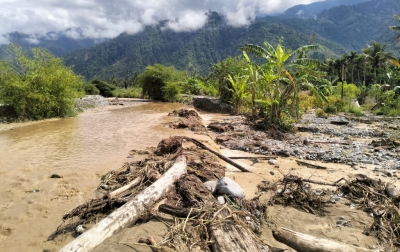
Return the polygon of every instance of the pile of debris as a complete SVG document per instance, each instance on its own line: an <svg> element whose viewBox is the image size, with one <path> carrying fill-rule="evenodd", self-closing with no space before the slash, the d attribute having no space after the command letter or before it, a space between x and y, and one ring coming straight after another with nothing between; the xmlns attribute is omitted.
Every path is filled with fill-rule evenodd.
<svg viewBox="0 0 400 252"><path fill-rule="evenodd" d="M185 138L177 137L171 137L160 142L157 148L139 152L132 150L131 155L136 153L147 154L143 160L124 164L120 169L110 172L103 176L97 191L103 196L89 201L65 213L63 217L63 223L59 228L50 238L54 239L58 235L74 230L78 237L60 251L66 251L76 246L86 249L97 246L92 244L96 237L102 235L107 231L101 230L96 235L96 230L107 225L108 234L121 229L123 220L136 211L140 214L134 218L135 222L139 221L144 222L156 217L161 212L175 216L175 222L169 225L170 231L163 243L156 244L150 236L136 242L144 242L158 251L190 251L194 246L204 251L243 251L243 248L251 248L251 251L267 251L268 247L257 238L264 220L266 207L257 200L245 200L243 190L232 180L224 176L225 168L219 164L218 158L204 149L190 143ZM181 164L185 164L185 172L174 179L168 190L164 191L160 198L147 200L142 198L144 193L150 198L156 197L154 193L146 193L150 190L161 191L156 183ZM134 209L121 213L121 217L113 217L116 213L134 201ZM94 227L82 234L82 224L98 222ZM110 223L106 225L101 223L111 219L113 225L118 223L119 227L113 228ZM90 242L84 237L88 232L92 232ZM155 202L159 202L157 210L152 209ZM142 212L140 204L145 205ZM135 199L142 197L140 202ZM165 181L161 187L166 186ZM183 143L190 146L184 147ZM129 220L129 225L134 224Z"/></svg>
<svg viewBox="0 0 400 252"><path fill-rule="evenodd" d="M182 109L178 110L175 110L171 113L168 114L168 116L180 117L178 121L170 124L170 127L175 128L187 128L192 131L202 132L206 131L206 129L202 122L202 120L198 113L194 110Z"/></svg>
<svg viewBox="0 0 400 252"><path fill-rule="evenodd" d="M267 200L269 205L276 204L293 207L299 210L319 216L324 216L327 212L326 207L339 201L345 200L351 207L359 209L367 213L374 219L374 223L370 227L366 227L364 234L377 237L380 242L380 246L386 251L397 251L400 247L400 212L399 208L400 200L400 192L393 185L377 180L372 179L362 174L358 174L354 179L347 181L343 178L331 184L302 178L297 176L291 175L284 176L282 180L276 183L265 181L258 185L259 192L271 192L271 197ZM336 191L325 189L312 189L311 184L336 186ZM281 241L287 244L287 237ZM337 225L345 225L349 223L337 223ZM282 232L286 235L288 233Z"/></svg>

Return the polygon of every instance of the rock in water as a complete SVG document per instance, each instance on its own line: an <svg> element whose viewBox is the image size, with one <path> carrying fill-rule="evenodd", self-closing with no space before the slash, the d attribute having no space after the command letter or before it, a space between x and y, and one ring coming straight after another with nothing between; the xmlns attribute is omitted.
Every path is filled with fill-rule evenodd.
<svg viewBox="0 0 400 252"><path fill-rule="evenodd" d="M244 198L245 196L243 189L240 187L241 186L231 179L227 177L221 177L217 182L216 189L216 193L222 195L220 194L225 194L240 198Z"/></svg>

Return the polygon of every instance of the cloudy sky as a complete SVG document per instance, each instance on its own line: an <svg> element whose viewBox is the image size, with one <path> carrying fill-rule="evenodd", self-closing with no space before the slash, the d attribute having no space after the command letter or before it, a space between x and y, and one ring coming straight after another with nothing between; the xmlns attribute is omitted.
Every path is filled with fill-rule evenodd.
<svg viewBox="0 0 400 252"><path fill-rule="evenodd" d="M73 38L112 38L123 32L133 34L141 31L147 25L154 25L159 20L174 20L168 24L168 28L177 31L191 31L202 27L206 21L205 11L212 10L225 14L230 25L237 26L245 25L255 18L255 13L264 13L269 14L281 12L296 4L306 4L323 0L199 0L0 0L0 45L8 42L7 35L11 32L20 32L30 35L30 40L33 44L39 36L44 36L50 32L62 32Z"/></svg>

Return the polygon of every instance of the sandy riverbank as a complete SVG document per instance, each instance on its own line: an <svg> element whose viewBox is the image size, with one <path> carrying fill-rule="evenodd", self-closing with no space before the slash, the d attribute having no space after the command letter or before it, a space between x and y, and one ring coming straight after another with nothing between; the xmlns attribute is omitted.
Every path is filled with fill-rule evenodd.
<svg viewBox="0 0 400 252"><path fill-rule="evenodd" d="M251 173L242 173L229 165L226 175L240 184L246 192L246 197L250 199L259 195L256 185L265 179L274 183L280 180L286 175L291 174L318 181L330 183L341 178L351 179L359 173L397 185L398 179L395 167L383 167L384 162L396 165L390 160L396 160L394 152L388 152L370 147L369 143L376 137L373 135L354 133L354 129L383 129L380 124L369 125L353 123L348 127L338 128L323 123L322 127L330 130L313 133L302 132L295 135L291 141L275 142L257 134L249 134L248 129L240 126L239 118L227 115L210 113L200 113L205 125L215 122L236 123L234 132L243 138L235 140L252 151L261 146L253 141L253 137L265 140L264 145L265 150L282 153L282 150L303 154L304 159L308 153L314 159L309 162L327 167L325 170L312 169L299 165L296 161L300 156L277 157L277 165L271 165L265 160L236 160L241 164L253 172ZM365 235L363 231L373 223L373 217L351 205L344 199L343 202L338 202L327 209L329 213L324 217L320 217L291 208L278 205L270 206L267 211L268 220L260 237L265 243L278 247L290 249L277 241L272 237L272 229L277 226L282 226L296 231L310 234L322 238L327 238L353 245L372 248L378 244L378 240L374 237ZM157 221L152 221L125 230L104 242L96 251L112 250L125 251L132 251L129 247L120 243L137 243L138 239L150 235L160 242L167 229L164 223ZM240 150L231 150L226 142L217 146L214 141L221 133L210 132L200 137L210 145L215 146L226 156L247 156L260 154L251 153ZM362 150L362 154L368 153L362 161L374 162L370 164L361 162L351 163L336 163L322 162L317 158L324 158L328 155L346 153L346 156L353 157L359 155L357 150ZM143 100L130 99L126 100L120 99L118 105L112 105L88 109L78 115L91 114L142 104ZM0 124L0 131L13 129L42 122L43 121L9 124ZM336 222L340 217L344 217L352 225L337 227ZM351 142L350 148L340 144L346 136ZM151 251L150 247L135 246L136 251ZM335 187L313 185L313 189L323 188L334 191ZM308 116L303 124L308 127L314 123ZM312 145L302 146L305 138L314 143ZM326 142L339 142L339 144L334 144L333 149L326 149L332 145ZM383 158L378 164L374 163L376 158ZM391 155L378 155L374 153L387 153ZM193 133L188 131L188 135L193 136ZM270 153L261 153L265 155Z"/></svg>
<svg viewBox="0 0 400 252"><path fill-rule="evenodd" d="M228 164L226 175L236 181L245 190L246 198L250 199L256 196L268 201L268 195L258 191L257 185L266 180L276 184L288 175L298 176L302 178L327 183L332 183L342 178L350 181L360 174L398 186L398 179L393 167L379 167L384 170L378 169L379 164L373 163L375 155L367 154L373 159L357 160L350 162L340 159L343 163L328 163L319 161L327 155L345 152L349 157L357 155L357 150L362 148L362 153L370 153L368 146L370 141L376 138L372 132L369 139L364 139L369 133L354 133L354 129L380 128L379 124L374 126L352 124L348 127L336 128L325 133L304 133L293 135L290 141L283 140L279 142L265 142L265 153L251 153L239 150L229 150L227 143L217 146L224 155L232 157L273 154L284 154L276 158L277 163L271 164L265 160L237 160L238 163L249 169L252 173L243 173ZM272 236L272 229L278 226L305 233L321 238L326 238L351 245L369 248L378 248L379 241L376 237L366 235L364 231L373 224L374 220L370 214L359 209L344 197L339 197L338 201L328 207L326 215L321 217L292 208L279 205L272 205L267 208L267 221L264 226L260 238L267 244L292 251L289 247L275 240ZM158 242L162 241L168 229L163 222L155 220L129 228L102 243L95 251L113 250L126 251L133 247L138 251L152 251L149 247L141 245L135 245L139 239L151 235ZM215 122L230 123L235 124L234 131L240 137L233 140L253 152L255 147L261 147L260 143L255 143L254 139L270 141L256 132L250 132L237 117L210 113L200 113L205 125ZM296 160L302 160L308 154L313 154L307 157L313 160L307 162L327 168L320 170L299 165ZM337 190L335 186L313 185L312 189L317 191L322 190L332 191ZM207 142L210 146L215 146L214 140L222 133L208 132L207 135L211 137ZM398 161L393 150L384 161L388 159L390 164ZM307 147L304 138L312 142L312 147L318 150L318 152ZM348 139L350 135L352 144L343 144L343 138ZM345 220L346 225L337 224L340 219ZM309 115L306 119L309 125L312 116ZM330 150L326 149L325 145L332 146ZM373 147L372 152L378 152ZM297 156L298 152L304 156ZM392 173L387 173L388 169Z"/></svg>

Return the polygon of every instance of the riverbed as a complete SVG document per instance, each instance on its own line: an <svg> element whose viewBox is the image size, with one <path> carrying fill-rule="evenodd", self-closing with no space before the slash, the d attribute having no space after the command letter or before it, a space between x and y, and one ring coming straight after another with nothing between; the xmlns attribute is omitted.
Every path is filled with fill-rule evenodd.
<svg viewBox="0 0 400 252"><path fill-rule="evenodd" d="M155 147L161 139L176 135L185 135L201 139L226 156L249 156L254 154L231 150L225 147L216 145L211 139L217 136L211 132L201 134L193 133L186 129L172 129L165 126L176 119L167 115L174 110L185 107L180 104L145 102L138 102L123 106L118 105L89 110L74 118L58 119L30 123L10 125L0 125L0 188L3 193L0 196L0 251L56 251L74 238L70 235L60 236L54 241L46 241L62 222L61 217L67 211L95 197L95 190L99 183L101 176L112 170L120 168L125 163L133 160L127 156L131 149L142 150L148 147ZM284 226L295 230L360 246L371 247L377 243L376 239L362 234L364 228L370 225L372 220L367 214L343 204L336 204L328 210L332 213L325 219L289 208L274 205L268 209L268 217L275 225ZM226 175L240 184L245 191L247 199L256 196L257 184L263 180L278 181L288 174L292 174L328 183L344 177L349 178L358 173L390 180L398 185L397 178L381 178L372 165L366 165L359 168L347 164L324 163L328 170L317 170L298 166L295 157L278 157L278 165L272 165L265 161L239 160L237 162L249 169L252 173L242 173L228 164ZM161 226L152 224L142 225L127 230L106 241L98 251L116 249L120 241L131 239L137 240L142 234L156 234ZM236 122L240 120L232 116L202 112L201 116L205 125L215 120ZM284 248L288 248L272 239L271 228L266 226L261 238L269 244ZM352 222L353 228L335 228L336 219L343 215ZM316 141L317 134L308 134L309 139ZM61 176L61 178L51 178L52 174ZM274 142L275 148L280 146ZM282 147L289 149L287 144ZM303 133L297 135L304 137ZM247 141L246 146L251 146Z"/></svg>

